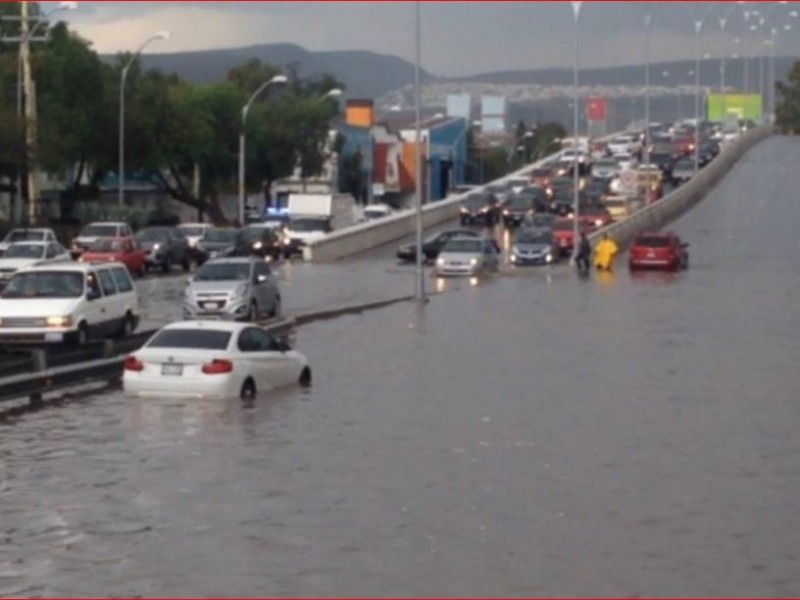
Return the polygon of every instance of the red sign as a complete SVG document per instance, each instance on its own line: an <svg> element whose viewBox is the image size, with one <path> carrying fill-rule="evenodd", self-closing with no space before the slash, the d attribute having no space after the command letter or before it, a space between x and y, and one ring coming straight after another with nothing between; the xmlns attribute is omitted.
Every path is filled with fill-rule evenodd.
<svg viewBox="0 0 800 600"><path fill-rule="evenodd" d="M587 117L589 121L596 122L602 122L607 120L607 100L604 98L589 98L587 105Z"/></svg>

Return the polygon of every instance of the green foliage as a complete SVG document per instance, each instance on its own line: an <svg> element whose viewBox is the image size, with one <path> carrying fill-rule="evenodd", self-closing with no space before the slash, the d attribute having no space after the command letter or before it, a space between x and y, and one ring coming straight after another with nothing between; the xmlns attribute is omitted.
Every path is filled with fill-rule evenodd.
<svg viewBox="0 0 800 600"><path fill-rule="evenodd" d="M778 127L785 133L796 133L800 132L800 62L795 62L788 74L786 82L778 81L776 84L776 119Z"/></svg>
<svg viewBox="0 0 800 600"><path fill-rule="evenodd" d="M252 60L230 71L224 82L195 86L158 71L142 72L138 59L132 62L125 83L125 173L157 172L173 197L199 209L213 207L220 194L236 190L241 111L253 92L281 71L277 67ZM32 75L36 85L39 166L51 173L73 174L72 191L67 196L67 204L87 195L78 189L78 178L87 173L94 184L119 168L120 85L123 67L131 55L119 54L114 65L103 64L87 42L60 23L51 28L48 42L32 45ZM247 187L263 185L290 175L299 165L305 178L319 173L324 164L329 124L339 110L335 100L322 98L329 89L343 86L332 77L324 76L313 81L270 87L254 101L246 123L247 147ZM0 46L0 176L13 180L25 161L23 127L17 116L17 43ZM0 14L19 15L19 3L0 3ZM199 195L194 195L190 184L196 171L200 174ZM39 4L30 5L31 15L39 14ZM3 33L13 34L15 25L8 25Z"/></svg>

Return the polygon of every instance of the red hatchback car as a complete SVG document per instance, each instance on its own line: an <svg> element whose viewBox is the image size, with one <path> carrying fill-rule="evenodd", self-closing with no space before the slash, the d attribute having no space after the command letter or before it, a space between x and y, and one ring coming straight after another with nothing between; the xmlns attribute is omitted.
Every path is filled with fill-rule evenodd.
<svg viewBox="0 0 800 600"><path fill-rule="evenodd" d="M662 269L676 272L689 266L688 244L682 242L679 236L671 232L649 232L638 235L632 244L629 255L629 270L650 269Z"/></svg>
<svg viewBox="0 0 800 600"><path fill-rule="evenodd" d="M145 253L132 238L100 238L78 259L82 262L119 262L125 264L131 274L142 277L145 273L146 267Z"/></svg>

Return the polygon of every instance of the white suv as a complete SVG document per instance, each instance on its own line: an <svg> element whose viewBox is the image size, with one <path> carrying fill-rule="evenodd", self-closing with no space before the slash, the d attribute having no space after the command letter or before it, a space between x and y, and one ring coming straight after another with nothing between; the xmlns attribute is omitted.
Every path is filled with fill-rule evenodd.
<svg viewBox="0 0 800 600"><path fill-rule="evenodd" d="M0 344L29 343L65 343L84 344L91 338L130 335L139 324L138 294L127 268L121 263L92 264L80 263L69 263L57 265L44 265L21 270L15 273L0 296Z"/></svg>

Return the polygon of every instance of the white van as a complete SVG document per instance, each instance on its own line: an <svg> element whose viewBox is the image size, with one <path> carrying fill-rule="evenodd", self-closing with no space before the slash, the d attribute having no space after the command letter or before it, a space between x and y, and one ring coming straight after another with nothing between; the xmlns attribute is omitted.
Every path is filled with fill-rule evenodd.
<svg viewBox="0 0 800 600"><path fill-rule="evenodd" d="M33 267L16 272L0 296L0 344L30 343L37 344L54 344L69 343L82 345L92 338L130 335L139 324L138 297L134 283L125 265L118 263L93 264L83 263L66 263Z"/></svg>

